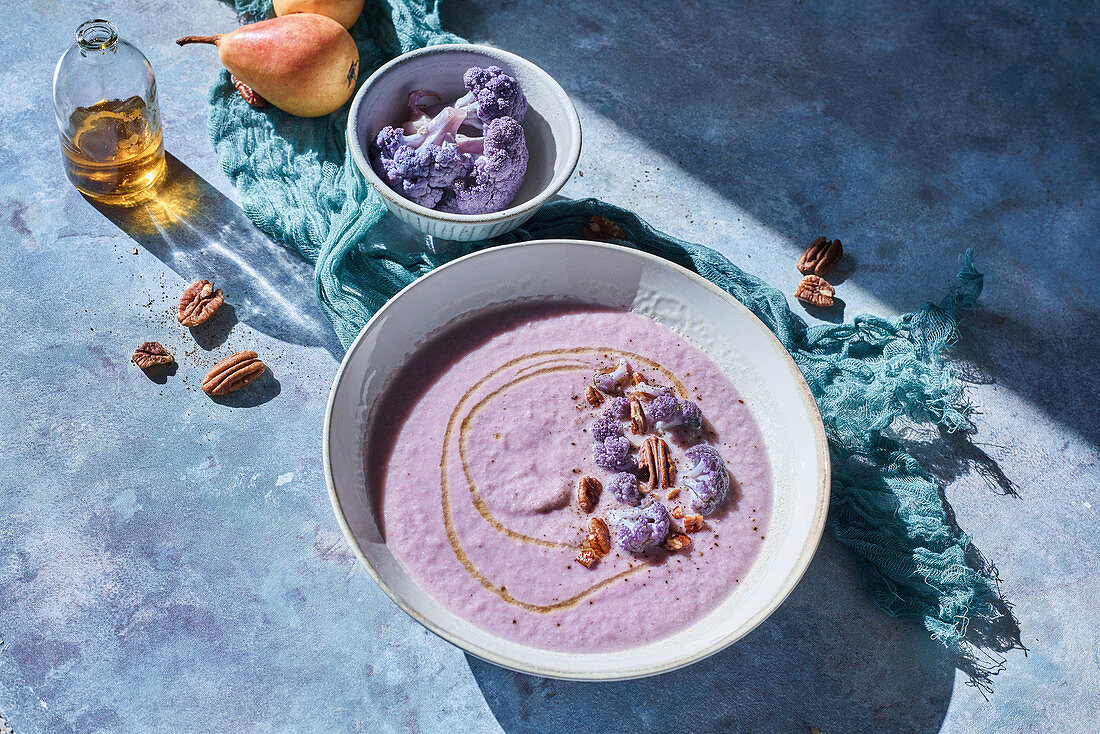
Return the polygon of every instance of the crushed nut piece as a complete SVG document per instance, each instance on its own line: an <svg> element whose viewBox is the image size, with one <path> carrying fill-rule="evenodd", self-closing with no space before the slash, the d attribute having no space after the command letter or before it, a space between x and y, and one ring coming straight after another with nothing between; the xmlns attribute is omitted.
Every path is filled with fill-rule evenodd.
<svg viewBox="0 0 1100 734"><path fill-rule="evenodd" d="M589 385L586 390L585 397L588 403L593 407L599 407L604 401L603 394L593 386Z"/></svg>
<svg viewBox="0 0 1100 734"><path fill-rule="evenodd" d="M234 76L231 76L231 80L234 86L242 98L251 106L257 108L264 108L267 104L265 99L250 87L242 82Z"/></svg>
<svg viewBox="0 0 1100 734"><path fill-rule="evenodd" d="M177 310L177 319L183 326L192 327L200 325L212 317L225 300L221 289L215 290L210 282L206 280L199 280L189 286L182 294Z"/></svg>
<svg viewBox="0 0 1100 734"><path fill-rule="evenodd" d="M614 222L600 215L595 215L590 219L588 224L583 228L583 236L587 239L618 240L622 240L626 238L625 232Z"/></svg>
<svg viewBox="0 0 1100 734"><path fill-rule="evenodd" d="M220 396L240 389L252 383L262 375L266 368L263 362L259 360L256 352L249 350L236 353L218 362L207 374L202 381L201 386L204 392L212 396Z"/></svg>
<svg viewBox="0 0 1100 734"><path fill-rule="evenodd" d="M580 551L580 552L574 560L589 570L599 561L599 556L591 550L586 548Z"/></svg>
<svg viewBox="0 0 1100 734"><path fill-rule="evenodd" d="M816 275L806 275L799 283L794 294L796 298L812 305L825 308L832 307L834 303L833 297L835 293L835 288L822 278Z"/></svg>
<svg viewBox="0 0 1100 734"><path fill-rule="evenodd" d="M648 427L646 418L640 400L636 397L632 396L629 401L630 421L630 426L632 434L637 435L641 435L645 433Z"/></svg>
<svg viewBox="0 0 1100 734"><path fill-rule="evenodd" d="M673 518L680 519L684 518L685 514L681 506L677 505L671 510L670 514Z"/></svg>
<svg viewBox="0 0 1100 734"><path fill-rule="evenodd" d="M666 539L664 543L665 548L671 551L678 551L687 548L691 545L691 539L686 535L682 533L671 533Z"/></svg>
<svg viewBox="0 0 1100 734"><path fill-rule="evenodd" d="M647 437L641 447L638 460L639 466L647 475L647 482L649 491L653 491L658 486L666 490L671 484L675 469L671 459L667 444L661 439L655 436Z"/></svg>
<svg viewBox="0 0 1100 734"><path fill-rule="evenodd" d="M690 533L695 533L704 529L705 521L702 515L694 514L683 516L685 532Z"/></svg>
<svg viewBox="0 0 1100 734"><path fill-rule="evenodd" d="M597 479L590 476L586 476L579 480L577 488L577 495L579 504L582 510L586 513L590 513L594 510L602 491L602 483Z"/></svg>
<svg viewBox="0 0 1100 734"><path fill-rule="evenodd" d="M679 496L681 492L681 488L675 487L670 489L665 498L670 501L675 500Z"/></svg>
<svg viewBox="0 0 1100 734"><path fill-rule="evenodd" d="M145 342L136 349L132 357L133 361L143 370L159 365L169 364L174 361L173 356L158 342Z"/></svg>
<svg viewBox="0 0 1100 734"><path fill-rule="evenodd" d="M801 256L798 261L796 267L802 273L807 275L811 274L823 277L836 265L843 255L843 248L840 239L830 241L823 237L817 237Z"/></svg>

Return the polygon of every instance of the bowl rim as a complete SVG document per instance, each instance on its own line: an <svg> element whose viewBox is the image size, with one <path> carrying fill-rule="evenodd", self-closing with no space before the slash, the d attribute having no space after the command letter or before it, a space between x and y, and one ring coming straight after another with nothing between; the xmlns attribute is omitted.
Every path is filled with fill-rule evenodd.
<svg viewBox="0 0 1100 734"><path fill-rule="evenodd" d="M516 54L486 45L465 43L461 44L445 44L425 47L402 54L382 65L371 74L356 93L349 108L346 136L347 146L357 167L373 188L390 203L424 218L453 223L471 225L508 220L539 209L565 185L575 170L580 158L582 138L579 116L569 95L553 76L533 62ZM513 66L530 66L546 77L562 103L571 134L568 162L537 195L524 203L495 212L473 215L443 212L420 205L400 195L378 176L366 155L360 140L358 112L369 89L379 78L394 68L421 57L453 52L472 53L503 61Z"/></svg>
<svg viewBox="0 0 1100 734"><path fill-rule="evenodd" d="M714 655L750 633L766 619L785 601L804 575L819 545L824 530L831 493L831 461L824 427L817 404L802 373L787 350L769 328L747 307L731 295L700 275L664 258L639 250L613 244L563 238L547 238L491 247L465 255L436 268L402 288L371 317L348 347L335 375L328 398L322 431L322 448L324 472L331 505L345 539L371 577L384 593L406 613L431 632L462 650L492 664L527 674L566 680L587 681L608 681L637 679L674 671ZM618 672L590 674L558 669L540 668L470 642L427 619L381 578L359 546L343 512L336 490L332 469L330 447L336 393L350 358L376 320L383 316L393 303L411 289L442 270L473 259L516 248L551 244L585 245L596 249L623 251L677 271L745 312L753 324L773 342L795 377L799 396L808 410L815 439L815 452L823 469L818 481L814 511L809 532L797 558L771 599L742 625L714 643L691 654L656 665L648 664L635 665ZM541 648L515 643L535 651Z"/></svg>

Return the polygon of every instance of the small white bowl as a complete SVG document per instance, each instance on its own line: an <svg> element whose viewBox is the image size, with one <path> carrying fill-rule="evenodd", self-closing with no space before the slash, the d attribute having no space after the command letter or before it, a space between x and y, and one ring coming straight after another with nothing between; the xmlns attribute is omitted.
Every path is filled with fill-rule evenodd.
<svg viewBox="0 0 1100 734"><path fill-rule="evenodd" d="M494 237L522 225L568 181L580 158L581 132L578 115L566 92L546 71L517 55L483 45L453 44L421 48L393 59L370 76L353 99L348 117L347 142L355 163L395 216L431 236L466 242ZM468 67L497 65L518 80L528 100L529 110L522 123L530 156L525 181L510 207L499 212L477 215L450 214L423 207L397 193L375 173L370 162L370 143L384 126L402 124L408 117L407 99L410 92L421 88L438 94L444 100L456 99L465 94L462 78Z"/></svg>
<svg viewBox="0 0 1100 734"><path fill-rule="evenodd" d="M407 286L376 313L349 348L332 385L324 426L324 465L333 507L346 538L376 582L405 611L434 633L487 661L534 675L585 680L610 680L652 675L681 667L716 652L748 633L778 607L802 576L818 544L824 526L829 497L830 467L824 430L814 399L795 363L767 327L740 303L705 279L665 260L620 246L567 240L544 240L497 247L459 258ZM536 297L559 298L631 309L664 324L707 352L732 379L757 419L768 453L774 489L772 514L760 552L747 574L719 606L692 625L668 637L623 650L594 653L549 651L500 638L467 622L443 606L409 576L393 556L381 534L367 490L364 445L370 411L390 378L422 341L453 319L494 305Z"/></svg>

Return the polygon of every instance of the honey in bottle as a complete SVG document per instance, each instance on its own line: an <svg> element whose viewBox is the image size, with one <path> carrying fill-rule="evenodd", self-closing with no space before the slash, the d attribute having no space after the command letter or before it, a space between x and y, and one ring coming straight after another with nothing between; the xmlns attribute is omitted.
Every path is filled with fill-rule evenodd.
<svg viewBox="0 0 1100 734"><path fill-rule="evenodd" d="M54 104L66 174L79 191L96 200L111 205L133 205L152 197L165 172L165 160L155 81L151 65L140 51L119 37L116 28L105 19L84 22L77 30L77 40L59 60L54 79Z"/></svg>

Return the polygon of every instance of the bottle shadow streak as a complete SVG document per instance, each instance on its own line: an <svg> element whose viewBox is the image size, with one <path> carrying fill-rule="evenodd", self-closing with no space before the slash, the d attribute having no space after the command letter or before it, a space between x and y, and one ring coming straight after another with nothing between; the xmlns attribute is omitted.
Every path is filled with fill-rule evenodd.
<svg viewBox="0 0 1100 734"><path fill-rule="evenodd" d="M954 685L954 664L946 649L917 626L886 617L864 601L849 557L837 542L827 535L803 579L781 607L745 638L706 659L676 671L644 679L604 683L591 683L550 679L514 672L466 655L469 668L504 732L599 732L628 734L653 730L654 722L676 722L682 730L694 732L821 731L938 731L949 707ZM655 609L654 614L675 613Z"/></svg>
<svg viewBox="0 0 1100 734"><path fill-rule="evenodd" d="M99 212L189 282L205 277L225 292L226 304L234 306L219 325L228 330L238 320L263 333L290 344L324 348L339 361L345 352L332 328L316 303L313 266L260 232L237 205L172 155L167 153L167 176L153 200L131 208L115 207L88 200ZM211 331L207 342L216 345L219 336Z"/></svg>

